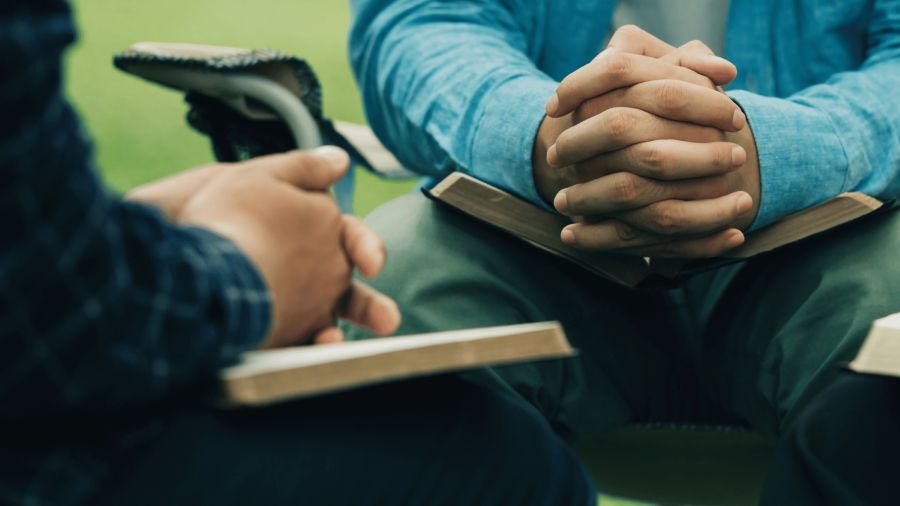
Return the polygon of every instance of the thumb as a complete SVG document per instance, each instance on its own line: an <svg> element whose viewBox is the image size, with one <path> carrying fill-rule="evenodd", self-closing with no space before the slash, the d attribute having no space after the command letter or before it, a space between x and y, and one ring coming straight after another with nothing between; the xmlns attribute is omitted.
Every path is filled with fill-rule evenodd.
<svg viewBox="0 0 900 506"><path fill-rule="evenodd" d="M294 151L266 157L260 160L267 168L274 177L299 188L310 191L325 191L345 174L349 166L349 156L345 151L335 146L322 146L310 151Z"/></svg>

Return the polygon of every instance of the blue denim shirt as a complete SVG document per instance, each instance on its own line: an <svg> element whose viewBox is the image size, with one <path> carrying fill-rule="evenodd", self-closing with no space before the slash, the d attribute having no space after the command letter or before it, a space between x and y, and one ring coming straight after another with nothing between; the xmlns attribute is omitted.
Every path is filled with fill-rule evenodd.
<svg viewBox="0 0 900 506"><path fill-rule="evenodd" d="M409 167L435 177L459 169L539 203L531 172L532 141L544 114L544 104L561 79L597 54L607 36L615 0L350 0L354 11L349 50L371 125L383 142ZM897 197L900 187L900 0L732 0L727 24L726 57L737 65L739 76L728 88L730 96L744 109L757 141L763 195L754 229L847 191L861 191L884 198Z"/></svg>

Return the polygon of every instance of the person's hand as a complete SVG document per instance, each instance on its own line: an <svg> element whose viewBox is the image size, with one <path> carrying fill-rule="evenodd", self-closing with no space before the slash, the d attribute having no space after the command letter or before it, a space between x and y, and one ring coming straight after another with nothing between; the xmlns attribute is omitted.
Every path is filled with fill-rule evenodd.
<svg viewBox="0 0 900 506"><path fill-rule="evenodd" d="M651 256L673 256L692 257L715 256L744 242L740 229L749 226L755 216L759 192L758 169L752 135L741 110L715 86L733 80L736 70L729 62L714 56L703 44L695 42L676 49L633 27L622 28L611 40L609 49L565 79L548 103L548 135L556 141L546 142L546 170L554 174L541 193L548 201L552 198L557 209L579 221L563 230L562 240L581 247ZM695 74L684 80L668 78L675 73L664 65L683 65L681 76ZM540 132L535 144L535 160L539 159ZM535 180L539 183L539 166L535 163ZM553 189L568 187L551 197ZM658 78L643 81L653 72Z"/></svg>
<svg viewBox="0 0 900 506"><path fill-rule="evenodd" d="M610 41L608 47L589 63L566 77L546 105L547 114L541 124L534 143L533 162L535 181L543 198L551 203L558 190L578 182L578 165L561 168L551 166L547 161L548 149L555 144L560 134L584 120L611 108L612 100L602 100L605 93L615 90L622 93L631 86L665 79L672 89L671 81L679 81L714 90L716 85L730 82L736 75L736 68L728 61L714 56L701 58L690 43L679 49L673 48L633 25L619 28ZM645 104L657 102L659 96L647 96L646 92L671 93L667 90L644 86L639 93L630 93L631 98ZM673 98L664 96L663 101Z"/></svg>
<svg viewBox="0 0 900 506"><path fill-rule="evenodd" d="M334 324L334 318L339 316L383 334L391 333L399 324L400 316L395 303L385 296L362 284L349 282L352 265L367 277L375 276L384 264L385 250L380 238L359 220L350 216L342 216L326 189L343 175L349 163L347 155L337 148L328 147L310 152L294 152L255 159L244 163L212 165L184 173L142 187L129 194L128 199L156 205L173 221L205 227L233 240L259 268L270 289L273 299L273 324L263 347L275 347L307 342L310 338L318 344L342 340L342 334Z"/></svg>

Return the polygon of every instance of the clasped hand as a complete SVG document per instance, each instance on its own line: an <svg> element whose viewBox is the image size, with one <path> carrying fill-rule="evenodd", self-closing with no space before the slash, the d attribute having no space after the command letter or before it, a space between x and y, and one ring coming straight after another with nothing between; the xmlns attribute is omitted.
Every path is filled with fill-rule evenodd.
<svg viewBox="0 0 900 506"><path fill-rule="evenodd" d="M631 25L617 31L607 48L591 62L565 78L547 103L547 114L536 139L534 157L535 181L542 196L575 222L562 231L561 240L579 247L647 256L678 257L711 257L743 244L743 230L750 226L757 212L760 189L755 144L743 111L719 88L737 76L735 67L696 41L676 49Z"/></svg>

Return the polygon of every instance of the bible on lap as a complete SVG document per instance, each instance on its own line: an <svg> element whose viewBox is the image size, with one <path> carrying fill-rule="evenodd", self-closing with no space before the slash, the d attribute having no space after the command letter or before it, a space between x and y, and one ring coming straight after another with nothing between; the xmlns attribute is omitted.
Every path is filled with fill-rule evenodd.
<svg viewBox="0 0 900 506"><path fill-rule="evenodd" d="M843 193L828 201L790 216L748 235L744 244L719 258L695 260L669 259L646 259L632 255L581 250L562 242L559 231L572 222L565 217L542 209L505 191L460 172L454 172L425 193L429 196L462 212L575 264L596 275L628 287L661 282L670 284L682 276L750 258L804 240L892 206L862 193Z"/></svg>

